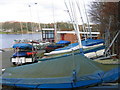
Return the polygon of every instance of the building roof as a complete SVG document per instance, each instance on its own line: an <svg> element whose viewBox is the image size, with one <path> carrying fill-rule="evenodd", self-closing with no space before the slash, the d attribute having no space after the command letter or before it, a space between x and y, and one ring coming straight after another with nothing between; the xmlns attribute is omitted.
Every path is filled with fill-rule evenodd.
<svg viewBox="0 0 120 90"><path fill-rule="evenodd" d="M56 30L53 28L43 28L41 29L46 31L49 30Z"/></svg>
<svg viewBox="0 0 120 90"><path fill-rule="evenodd" d="M57 31L57 33L62 34L67 33L71 34L75 34L75 33L74 29L73 31ZM90 34L90 32L78 32L81 34ZM100 34L100 32L91 32L91 34Z"/></svg>

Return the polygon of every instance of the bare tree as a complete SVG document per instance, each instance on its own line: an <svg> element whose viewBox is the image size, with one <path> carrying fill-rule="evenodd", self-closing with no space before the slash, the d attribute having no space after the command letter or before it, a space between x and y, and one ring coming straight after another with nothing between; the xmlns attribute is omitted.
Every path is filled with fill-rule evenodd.
<svg viewBox="0 0 120 90"><path fill-rule="evenodd" d="M118 21L119 23L118 18L118 10L119 12L118 8L118 4L119 6L118 2L93 2L92 4L91 2L89 13L91 17L91 21L95 23L99 24L99 31L102 33L100 34L105 36L103 36L103 40L104 38L105 40L106 49L109 47L116 34L117 34L120 29L118 27ZM115 40L113 44L110 48L109 50L109 54L112 54L117 53L119 56L120 51L119 49L120 45L119 44L120 40L118 40L118 37L120 37L119 34L116 40Z"/></svg>

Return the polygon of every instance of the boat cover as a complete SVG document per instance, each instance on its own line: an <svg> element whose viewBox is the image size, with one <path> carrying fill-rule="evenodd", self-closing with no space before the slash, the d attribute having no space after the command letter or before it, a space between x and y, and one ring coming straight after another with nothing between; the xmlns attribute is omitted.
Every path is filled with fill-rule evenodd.
<svg viewBox="0 0 120 90"><path fill-rule="evenodd" d="M26 51L18 51L20 52L15 52L13 55L13 57L23 57L21 56L25 57L23 56L28 56L36 54L38 52Z"/></svg>
<svg viewBox="0 0 120 90"><path fill-rule="evenodd" d="M70 44L70 41L68 41L60 40L60 41L55 44Z"/></svg>
<svg viewBox="0 0 120 90"><path fill-rule="evenodd" d="M15 52L13 55L13 57L17 57L20 56L18 57L24 56L28 56L27 53L29 51L18 51L20 52Z"/></svg>
<svg viewBox="0 0 120 90"><path fill-rule="evenodd" d="M34 47L32 45L25 43L17 43L19 44L15 44L14 43L13 48L26 49L32 49Z"/></svg>
<svg viewBox="0 0 120 90"><path fill-rule="evenodd" d="M30 88L72 88L81 87L99 84L107 82L109 82L117 80L119 77L120 71L118 71L118 67L113 65L114 66L103 65L94 61L91 60L81 54L74 54L70 55L66 55L58 57L51 58L47 59L44 61L32 64L15 67L7 68L4 72L2 76L2 82L0 82L4 85L19 87Z"/></svg>
<svg viewBox="0 0 120 90"><path fill-rule="evenodd" d="M68 46L62 48L56 49L53 51L65 50L69 49L73 47L78 46L78 43L71 43L73 44L69 44Z"/></svg>
<svg viewBox="0 0 120 90"><path fill-rule="evenodd" d="M52 44L50 45L49 45L45 48L59 48L64 46L65 45L60 45L54 44L56 45Z"/></svg>
<svg viewBox="0 0 120 90"><path fill-rule="evenodd" d="M71 47L66 48L66 47L55 50L48 53L44 53L44 55L55 55L65 53L69 53L76 50L79 50L80 46L79 48L79 45L75 46L70 48ZM99 45L88 46L84 46L83 49L84 49L83 52L84 54L92 52L96 52L105 48L105 46L101 44L97 44ZM76 43L75 42L75 44L76 44Z"/></svg>
<svg viewBox="0 0 120 90"><path fill-rule="evenodd" d="M86 48L98 47L96 50L93 50L93 49L89 50L89 52L95 52L98 51L98 48L99 48L100 51L103 48L104 49L103 47L105 46L103 46L104 40L103 39L97 39L97 40L94 40L94 39L86 39L86 40L82 40L83 49L86 49ZM62 48L56 49L55 50L48 53L44 53L44 55L55 55L55 54L67 53L67 52L71 52L73 50L75 51L75 50L79 50L80 47L79 46L78 43L73 43L68 45L68 46ZM101 46L101 47L98 46ZM101 47L102 47L102 48ZM88 52L87 53L88 53Z"/></svg>
<svg viewBox="0 0 120 90"><path fill-rule="evenodd" d="M92 39L85 39L87 40L82 40L82 45L85 46L90 46L102 43L104 43L104 40L102 39L94 39L96 40Z"/></svg>
<svg viewBox="0 0 120 90"><path fill-rule="evenodd" d="M95 39L97 40L91 39L85 39L87 40L82 40L82 43L83 47L86 46L91 46L99 44L104 43L104 40L102 39ZM55 51L64 50L65 50L78 46L78 43L71 43L73 44L69 44L68 46L62 48L56 49L55 50Z"/></svg>

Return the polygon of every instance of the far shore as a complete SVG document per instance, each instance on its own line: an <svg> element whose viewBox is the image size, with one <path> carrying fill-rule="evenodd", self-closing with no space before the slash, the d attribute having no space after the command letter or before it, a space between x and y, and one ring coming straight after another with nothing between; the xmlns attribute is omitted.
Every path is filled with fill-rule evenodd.
<svg viewBox="0 0 120 90"><path fill-rule="evenodd" d="M4 52L5 51L10 51L14 49L12 48L2 48L4 49L0 49Z"/></svg>
<svg viewBox="0 0 120 90"><path fill-rule="evenodd" d="M35 34L40 33L42 32L0 32L0 34Z"/></svg>

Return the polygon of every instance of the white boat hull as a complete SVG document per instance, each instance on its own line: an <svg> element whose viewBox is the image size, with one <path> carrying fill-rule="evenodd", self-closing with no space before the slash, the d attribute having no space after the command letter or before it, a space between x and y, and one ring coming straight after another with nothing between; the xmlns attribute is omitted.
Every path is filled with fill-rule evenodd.
<svg viewBox="0 0 120 90"><path fill-rule="evenodd" d="M101 49L103 50L99 50L96 52L92 52L84 54L86 57L91 58L95 58L96 56L96 58L103 55L105 50L106 49Z"/></svg>
<svg viewBox="0 0 120 90"><path fill-rule="evenodd" d="M13 63L20 64L33 62L33 58L20 57L15 57L17 58L12 58L11 61Z"/></svg>
<svg viewBox="0 0 120 90"><path fill-rule="evenodd" d="M77 50L79 50L80 46L79 48L79 45L78 45L74 47L66 50L53 51L52 51L49 53L44 53L44 55L51 55L58 54L65 53ZM100 44L99 44L91 46L83 46L83 50L84 49L95 47L102 46L103 44L104 43Z"/></svg>

